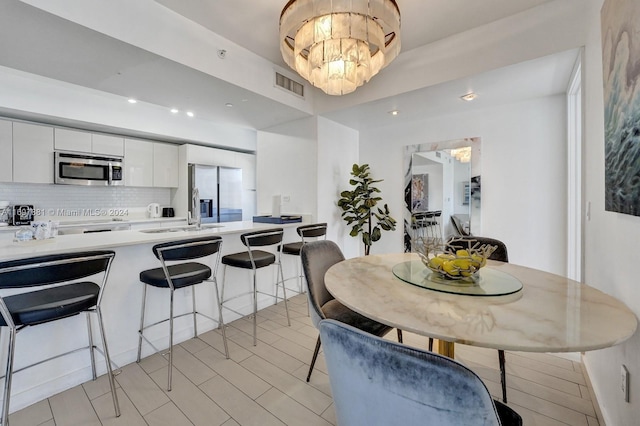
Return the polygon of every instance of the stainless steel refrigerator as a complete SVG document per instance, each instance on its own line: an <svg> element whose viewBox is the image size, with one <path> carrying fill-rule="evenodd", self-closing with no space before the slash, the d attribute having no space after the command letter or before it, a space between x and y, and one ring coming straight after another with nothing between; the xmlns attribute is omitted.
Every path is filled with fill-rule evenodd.
<svg viewBox="0 0 640 426"><path fill-rule="evenodd" d="M194 187L198 188L200 199L200 214L202 223L209 223L241 221L243 216L242 207L242 169L225 167L189 164L189 184L188 199L189 210L193 217L191 195Z"/></svg>

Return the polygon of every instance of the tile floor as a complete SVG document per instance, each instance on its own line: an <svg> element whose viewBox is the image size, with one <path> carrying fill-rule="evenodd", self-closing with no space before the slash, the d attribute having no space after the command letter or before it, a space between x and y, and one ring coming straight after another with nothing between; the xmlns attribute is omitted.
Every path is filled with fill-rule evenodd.
<svg viewBox="0 0 640 426"><path fill-rule="evenodd" d="M166 393L167 363L160 355L149 356L139 364L135 363L125 366L116 378L122 416L115 419L108 383L104 376L61 393L10 415L10 426L37 425L56 426L79 425L225 425L305 425L336 425L328 377L321 352L309 385L305 381L317 334L307 314L306 301L303 295L292 298L290 303L291 327L287 327L283 303L259 311L258 346L252 346L252 322L246 317L227 325L231 360L224 359L221 334L215 330L177 345L174 354L173 390ZM526 425L599 425L581 364L558 356L507 352L507 374L509 405L520 413ZM495 397L501 396L497 351L456 345L456 357L479 374ZM405 343L426 348L427 338L405 332ZM388 338L395 339L397 333L391 332Z"/></svg>

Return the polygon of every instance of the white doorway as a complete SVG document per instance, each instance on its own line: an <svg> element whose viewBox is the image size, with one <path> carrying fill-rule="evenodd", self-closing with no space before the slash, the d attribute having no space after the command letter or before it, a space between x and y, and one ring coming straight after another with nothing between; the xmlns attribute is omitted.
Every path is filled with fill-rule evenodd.
<svg viewBox="0 0 640 426"><path fill-rule="evenodd" d="M567 256L567 277L577 281L581 282L583 274L583 255L582 242L583 238L582 177L582 128L583 124L582 115L583 111L582 104L582 65L583 49L581 49L573 69L567 90L567 139L568 143L567 158Z"/></svg>

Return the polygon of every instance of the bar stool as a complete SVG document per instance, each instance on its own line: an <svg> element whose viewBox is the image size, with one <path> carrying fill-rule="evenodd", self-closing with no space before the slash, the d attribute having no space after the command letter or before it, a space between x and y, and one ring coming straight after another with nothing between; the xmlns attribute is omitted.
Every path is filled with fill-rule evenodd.
<svg viewBox="0 0 640 426"><path fill-rule="evenodd" d="M255 247L259 247L280 246L283 238L283 229L279 228L266 230L256 231L242 234L240 238L243 244L247 247L247 251L230 254L223 256L221 261L224 266L223 271L223 281L220 301L219 306L221 326L224 328L222 316L222 309L224 308L242 316L243 314L235 310L224 305L225 303L242 296L253 294L253 341L254 347L257 343L257 293L274 296L277 304L278 298L278 283L282 286L288 325L291 325L290 321L284 280L280 256L281 250L275 250L276 254L265 250L255 249ZM225 299L224 296L227 266L235 267L245 269L251 269L253 272L253 290ZM276 281L276 290L274 294L265 293L257 290L257 270L273 264L277 265L277 271L278 277Z"/></svg>
<svg viewBox="0 0 640 426"><path fill-rule="evenodd" d="M318 223L314 224L311 224L299 226L296 230L301 239L301 241L290 243L282 244L282 254L291 255L300 257L300 252L303 245L313 239L318 239L321 237L325 237L321 239L326 239L327 223ZM298 294L304 293L304 279L302 264L300 259L298 266L298 273L299 287Z"/></svg>
<svg viewBox="0 0 640 426"><path fill-rule="evenodd" d="M221 253L222 238L218 236L208 236L198 238L169 242L153 246L152 251L161 264L160 268L145 270L140 273L140 281L144 284L142 302L137 362L141 360L142 341L147 342L156 352L160 352L144 335L144 330L169 321L168 376L168 383L167 390L171 392L173 361L172 353L173 341L173 319L188 315L193 315L194 338L198 336L197 327L197 314L222 324L222 316L220 312L217 320L197 311L195 285L205 282L213 282L217 302L219 306L219 297L216 277ZM144 325L147 288L148 285L159 288L169 289L170 296L169 317L154 323ZM192 286L192 311L178 315L174 315L174 294L175 290ZM200 262L175 263L182 261L202 258L216 254L212 267ZM229 358L227 342L225 331L222 326L222 332L226 358Z"/></svg>
<svg viewBox="0 0 640 426"><path fill-rule="evenodd" d="M84 349L89 349L93 379L96 380L95 349L104 356L116 417L120 417L120 412L109 355L101 310L101 304L111 264L115 255L114 251L92 251L90 252L57 254L24 259L0 262L0 290L31 289L24 292L0 297L0 326L9 328L8 350L2 411L2 425L6 426L8 421L11 387L13 374L42 363ZM88 332L88 345L38 362L14 371L13 367L17 334L31 326L36 326L76 315L86 313ZM102 345L102 350L94 345L92 331L90 313L96 313ZM89 280L77 281L89 277L98 276L102 274L101 285ZM36 346L31 351L39 351Z"/></svg>

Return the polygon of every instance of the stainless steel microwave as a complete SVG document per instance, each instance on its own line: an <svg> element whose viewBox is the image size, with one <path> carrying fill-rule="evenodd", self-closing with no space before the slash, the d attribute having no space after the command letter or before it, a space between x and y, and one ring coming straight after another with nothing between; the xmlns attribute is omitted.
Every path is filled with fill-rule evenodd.
<svg viewBox="0 0 640 426"><path fill-rule="evenodd" d="M54 166L55 170L54 183L59 184L105 186L124 185L123 166L123 157L111 157L69 152L57 151L54 154Z"/></svg>

